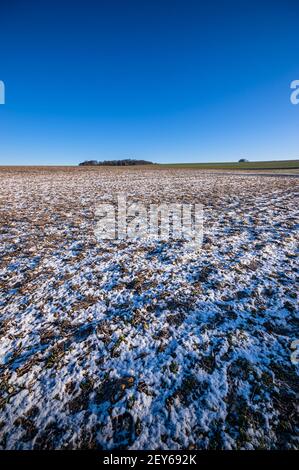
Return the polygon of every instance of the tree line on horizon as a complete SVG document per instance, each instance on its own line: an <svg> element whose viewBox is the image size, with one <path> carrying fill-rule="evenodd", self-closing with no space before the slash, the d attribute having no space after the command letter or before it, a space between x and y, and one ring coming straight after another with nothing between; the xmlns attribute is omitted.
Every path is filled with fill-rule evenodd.
<svg viewBox="0 0 299 470"><path fill-rule="evenodd" d="M145 165L152 165L155 163L148 161L144 160L130 159L123 159L121 160L107 160L101 161L91 160L87 160L83 162L79 163L79 166L124 166Z"/></svg>

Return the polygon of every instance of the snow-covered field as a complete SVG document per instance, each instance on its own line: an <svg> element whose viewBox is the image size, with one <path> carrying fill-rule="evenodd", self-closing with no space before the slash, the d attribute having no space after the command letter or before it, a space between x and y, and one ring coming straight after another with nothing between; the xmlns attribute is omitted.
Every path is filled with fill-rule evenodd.
<svg viewBox="0 0 299 470"><path fill-rule="evenodd" d="M291 362L291 342L299 338L296 293L298 285L298 267L296 255L298 236L296 191L299 179L279 176L220 174L191 169L175 169L1 168L0 173L1 256L0 265L0 448L13 449L117 448L142 449L291 449L299 447L297 421L298 366ZM183 241L96 241L94 234L95 222L94 211L99 202L112 199L120 191L130 199L146 202L167 202L202 203L204 207L204 242L200 253L185 251Z"/></svg>

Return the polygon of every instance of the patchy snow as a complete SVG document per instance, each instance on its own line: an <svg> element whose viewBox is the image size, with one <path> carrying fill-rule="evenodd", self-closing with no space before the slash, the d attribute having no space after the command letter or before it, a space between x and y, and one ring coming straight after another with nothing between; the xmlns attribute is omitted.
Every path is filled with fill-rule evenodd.
<svg viewBox="0 0 299 470"><path fill-rule="evenodd" d="M296 197L297 178L238 175L179 169L131 169L1 168L0 173L1 256L0 265L0 447L6 449L122 448L138 449L298 449L296 395L298 391L298 368L290 360L292 341L299 338L297 293L298 279L297 247L298 239L298 201ZM159 242L154 240L97 242L94 236L96 204L112 200L120 191L132 200L153 203L165 202L200 203L204 204L204 245L200 253L185 251L185 244L179 241Z"/></svg>

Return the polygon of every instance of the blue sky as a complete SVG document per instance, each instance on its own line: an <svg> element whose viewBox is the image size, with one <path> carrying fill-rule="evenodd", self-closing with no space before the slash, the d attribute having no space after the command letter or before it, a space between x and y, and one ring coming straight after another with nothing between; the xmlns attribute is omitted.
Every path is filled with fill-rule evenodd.
<svg viewBox="0 0 299 470"><path fill-rule="evenodd" d="M206 2L187 0L106 0L77 2L2 0L0 6L0 78L6 86L6 104L0 106L0 164L76 164L85 159L139 158L162 162L235 161L242 157L254 160L299 158L299 105L295 106L290 103L290 82L299 78L299 0L222 1Z"/></svg>

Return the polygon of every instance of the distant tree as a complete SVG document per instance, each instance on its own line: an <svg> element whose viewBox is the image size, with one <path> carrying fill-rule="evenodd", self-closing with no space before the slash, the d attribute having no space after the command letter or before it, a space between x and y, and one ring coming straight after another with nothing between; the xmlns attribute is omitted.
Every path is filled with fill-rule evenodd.
<svg viewBox="0 0 299 470"><path fill-rule="evenodd" d="M244 159L246 158L242 158L237 162L242 163L250 161L246 159Z"/></svg>
<svg viewBox="0 0 299 470"><path fill-rule="evenodd" d="M86 161L79 163L79 166L94 166L98 165L98 162L95 160L88 160L90 161Z"/></svg>
<svg viewBox="0 0 299 470"><path fill-rule="evenodd" d="M144 160L128 159L124 159L120 160L106 160L101 162L94 161L96 160L85 161L81 163L79 163L79 166L124 166L145 165L153 165L153 162L148 161Z"/></svg>

